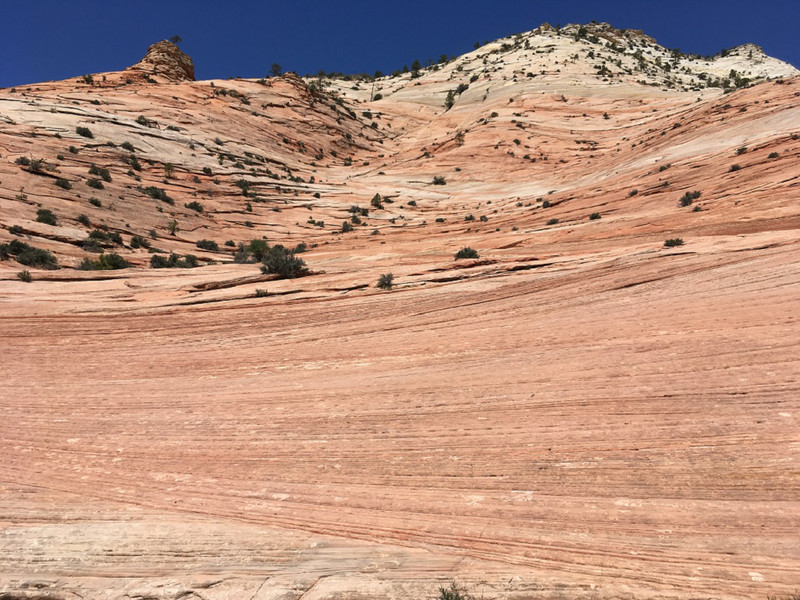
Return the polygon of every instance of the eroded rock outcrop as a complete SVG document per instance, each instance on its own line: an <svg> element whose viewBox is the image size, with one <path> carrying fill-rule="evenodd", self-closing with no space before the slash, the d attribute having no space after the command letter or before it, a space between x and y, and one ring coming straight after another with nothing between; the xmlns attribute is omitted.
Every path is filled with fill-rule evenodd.
<svg viewBox="0 0 800 600"><path fill-rule="evenodd" d="M139 71L146 75L158 75L173 81L195 80L193 60L176 45L168 40L162 40L151 45L144 58L134 65L126 69L126 71Z"/></svg>

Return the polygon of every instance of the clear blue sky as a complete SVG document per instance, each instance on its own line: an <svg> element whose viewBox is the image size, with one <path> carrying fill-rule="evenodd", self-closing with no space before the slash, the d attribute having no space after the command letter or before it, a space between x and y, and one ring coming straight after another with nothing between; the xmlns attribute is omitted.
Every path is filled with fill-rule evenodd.
<svg viewBox="0 0 800 600"><path fill-rule="evenodd" d="M618 1L582 0L434 0L374 1L348 0L215 0L0 0L2 19L0 37L0 88L103 71L119 70L141 59L150 43L179 34L183 39L182 49L195 60L197 79L264 76L273 62L301 74L322 70L348 72L392 71L415 60L437 59L441 54L456 55L471 50L475 41L489 40L534 28L543 22L566 24L570 22L607 21L619 28L642 29L665 46L706 55L748 41L762 46L767 53L800 67L800 46L797 42L800 19L800 0L661 0Z"/></svg>

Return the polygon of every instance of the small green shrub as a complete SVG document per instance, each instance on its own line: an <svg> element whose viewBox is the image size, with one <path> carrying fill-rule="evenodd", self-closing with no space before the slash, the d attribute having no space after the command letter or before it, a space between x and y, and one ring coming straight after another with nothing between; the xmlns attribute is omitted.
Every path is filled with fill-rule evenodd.
<svg viewBox="0 0 800 600"><path fill-rule="evenodd" d="M377 288L388 290L391 290L393 286L393 273L387 273L385 274L381 274L376 285Z"/></svg>
<svg viewBox="0 0 800 600"><path fill-rule="evenodd" d="M295 256L294 251L288 249L281 245L276 245L269 249L268 253L262 260L263 264L261 268L262 272L266 274L276 274L283 278L289 279L303 276L309 274L305 261Z"/></svg>
<svg viewBox="0 0 800 600"><path fill-rule="evenodd" d="M246 247L247 252L252 255L253 259L258 262L261 262L265 257L269 251L269 246L266 240L262 239L252 239Z"/></svg>
<svg viewBox="0 0 800 600"><path fill-rule="evenodd" d="M265 289L256 289L254 295L256 298L260 298L267 297L269 292Z"/></svg>
<svg viewBox="0 0 800 600"><path fill-rule="evenodd" d="M131 152L135 152L135 148L131 142L127 141L126 141L121 144L121 148L122 148Z"/></svg>
<svg viewBox="0 0 800 600"><path fill-rule="evenodd" d="M151 244L149 240L139 235L135 235L131 237L130 247L134 249L145 248L150 248Z"/></svg>
<svg viewBox="0 0 800 600"><path fill-rule="evenodd" d="M455 255L455 260L462 259L475 259L479 258L479 254L476 250L469 247L464 247L458 251Z"/></svg>
<svg viewBox="0 0 800 600"><path fill-rule="evenodd" d="M351 223L345 220L342 224L341 228L341 232L344 233L352 232L353 231L353 227ZM354 216L354 218L358 218L356 217Z"/></svg>
<svg viewBox="0 0 800 600"><path fill-rule="evenodd" d="M168 196L165 190L154 186L149 186L145 188L140 188L140 190L151 198L161 200L171 205L174 205L174 200Z"/></svg>
<svg viewBox="0 0 800 600"><path fill-rule="evenodd" d="M204 209L203 205L197 201L193 201L189 203L185 203L184 206L189 209L193 210L199 213L202 213Z"/></svg>
<svg viewBox="0 0 800 600"><path fill-rule="evenodd" d="M601 219L601 214L598 212L594 212L590 214L589 219L592 220L596 220Z"/></svg>
<svg viewBox="0 0 800 600"><path fill-rule="evenodd" d="M137 171L141 171L142 169L141 165L135 155L132 155L122 160L127 164L133 169Z"/></svg>
<svg viewBox="0 0 800 600"><path fill-rule="evenodd" d="M71 184L67 179L61 178L57 178L55 181L55 185L65 190L69 190L72 188Z"/></svg>
<svg viewBox="0 0 800 600"><path fill-rule="evenodd" d="M31 274L29 270L23 270L17 273L17 278L24 282L30 283L33 279Z"/></svg>
<svg viewBox="0 0 800 600"><path fill-rule="evenodd" d="M90 178L87 180L87 184L90 188L102 190L104 187L103 183L100 179L94 178Z"/></svg>
<svg viewBox="0 0 800 600"><path fill-rule="evenodd" d="M31 246L24 242L15 239L5 244L0 244L0 257L5 258L12 256L21 264L32 267L53 270L59 268L56 257L49 251Z"/></svg>
<svg viewBox="0 0 800 600"><path fill-rule="evenodd" d="M92 175L96 175L100 177L103 181L107 182L111 182L112 180L108 169L106 168L99 167L94 164L90 165L89 174Z"/></svg>
<svg viewBox="0 0 800 600"><path fill-rule="evenodd" d="M38 209L37 214L36 221L42 223L55 226L57 223L57 219L55 215L51 210L47 209Z"/></svg>
<svg viewBox="0 0 800 600"><path fill-rule="evenodd" d="M446 181L445 177L441 176L435 176L432 181L433 185L446 185Z"/></svg>
<svg viewBox="0 0 800 600"><path fill-rule="evenodd" d="M768 155L769 160L770 159L775 159L780 157L778 156L780 156L778 152L773 152Z"/></svg>
<svg viewBox="0 0 800 600"><path fill-rule="evenodd" d="M79 126L77 127L76 128L76 133L81 136L87 138L92 139L95 137L90 129L86 127Z"/></svg>
<svg viewBox="0 0 800 600"><path fill-rule="evenodd" d="M100 200L94 197L93 197L89 199L89 203L94 206L99 208L103 206Z"/></svg>
<svg viewBox="0 0 800 600"><path fill-rule="evenodd" d="M439 587L439 596L438 600L474 600L464 589L458 587L458 586L454 580L449 587Z"/></svg>
<svg viewBox="0 0 800 600"><path fill-rule="evenodd" d="M701 191L694 191L692 192L686 192L680 199L679 203L681 207L687 207L692 205L693 201L697 199L701 196Z"/></svg>
<svg viewBox="0 0 800 600"><path fill-rule="evenodd" d="M150 265L153 268L194 268L199 266L199 261L194 255L188 254L181 258L178 254L172 253L167 257L162 256L164 255L155 254L151 256Z"/></svg>
<svg viewBox="0 0 800 600"><path fill-rule="evenodd" d="M684 245L684 241L680 238L671 238L664 241L664 247L670 248L671 247L675 247Z"/></svg>
<svg viewBox="0 0 800 600"><path fill-rule="evenodd" d="M18 225L14 225L10 227L9 228L9 233L13 235L21 235L25 232L24 231L22 227Z"/></svg>
<svg viewBox="0 0 800 600"><path fill-rule="evenodd" d="M379 209L383 209L382 196L378 193L376 193L371 200L370 204L374 208Z"/></svg>
<svg viewBox="0 0 800 600"><path fill-rule="evenodd" d="M99 242L112 243L118 245L123 245L123 241L121 236L119 232L115 232L111 233L104 231L100 229L95 229L89 233L89 239L94 240Z"/></svg>
<svg viewBox="0 0 800 600"><path fill-rule="evenodd" d="M209 251L219 251L219 247L216 241L204 239L196 242L196 246L197 248Z"/></svg>
<svg viewBox="0 0 800 600"><path fill-rule="evenodd" d="M741 170L742 166L738 164L734 164L730 166L729 171L730 172L735 172Z"/></svg>
<svg viewBox="0 0 800 600"><path fill-rule="evenodd" d="M557 218L552 218L548 220L546 224L549 225L554 225L559 223L559 219Z"/></svg>
<svg viewBox="0 0 800 600"><path fill-rule="evenodd" d="M108 254L101 254L96 261L85 257L77 269L82 270L116 270L130 267L132 265L119 255L115 253Z"/></svg>

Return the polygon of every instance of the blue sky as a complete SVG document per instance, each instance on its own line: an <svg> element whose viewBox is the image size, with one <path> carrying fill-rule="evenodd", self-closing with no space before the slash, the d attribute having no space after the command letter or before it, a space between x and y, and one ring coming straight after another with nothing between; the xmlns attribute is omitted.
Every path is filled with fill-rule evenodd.
<svg viewBox="0 0 800 600"><path fill-rule="evenodd" d="M536 0L381 1L341 0L337 1L151 0L0 0L3 16L0 31L0 87L121 69L141 59L150 43L179 34L184 40L181 46L195 61L197 79L264 76L273 62L303 74L320 70L348 72L392 71L418 58L421 62L444 54L455 55L471 50L475 41L485 41L534 28L543 22L556 23L606 21L619 28L641 29L667 47L702 54L713 54L721 49L750 41L762 46L766 52L800 67L800 45L796 44L800 10L800 0L761 1L677 0L650 1Z"/></svg>

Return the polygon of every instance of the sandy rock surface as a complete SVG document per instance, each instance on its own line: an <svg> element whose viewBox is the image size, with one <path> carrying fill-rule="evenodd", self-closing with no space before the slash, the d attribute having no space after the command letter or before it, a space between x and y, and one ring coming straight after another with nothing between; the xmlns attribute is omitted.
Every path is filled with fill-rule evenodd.
<svg viewBox="0 0 800 600"><path fill-rule="evenodd" d="M800 147L800 80L792 67L745 46L717 58L681 57L668 73L653 61L671 55L640 32L619 32L600 24L587 30L546 28L484 46L437 69L365 82L296 77L198 82L161 71L152 84L128 71L0 91L0 243L21 242L53 253L60 269L28 266L17 244L0 263L0 457L0 599L39 598L432 598L453 580L483 598L763 598L794 592L800 573L800 473L798 469L800 358L800 213L797 201ZM309 276L283 280L233 259L239 244L260 238L292 248L303 242ZM758 82L729 92L699 83L733 70ZM81 270L78 265L116 252L133 266L117 270ZM152 256L196 255L198 268L150 268ZM460 83L468 84L448 111L443 100ZM374 287L386 272L394 275L393 290ZM453 260L464 246L477 250L479 258ZM41 209L52 211L57 223L42 222ZM596 74L604 61L615 74Z"/></svg>

